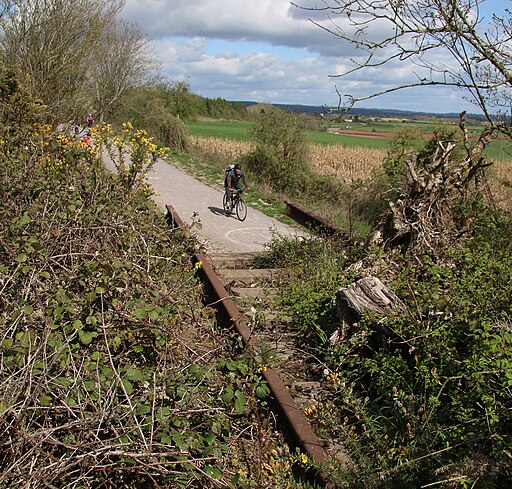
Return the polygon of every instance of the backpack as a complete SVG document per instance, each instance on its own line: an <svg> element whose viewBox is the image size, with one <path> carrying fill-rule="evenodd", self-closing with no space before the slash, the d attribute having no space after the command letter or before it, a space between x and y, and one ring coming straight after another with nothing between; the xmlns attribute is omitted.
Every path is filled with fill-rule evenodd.
<svg viewBox="0 0 512 489"><path fill-rule="evenodd" d="M233 170L235 166L235 164L231 164L226 167L225 172L224 186L227 187L227 175L228 177L229 172Z"/></svg>

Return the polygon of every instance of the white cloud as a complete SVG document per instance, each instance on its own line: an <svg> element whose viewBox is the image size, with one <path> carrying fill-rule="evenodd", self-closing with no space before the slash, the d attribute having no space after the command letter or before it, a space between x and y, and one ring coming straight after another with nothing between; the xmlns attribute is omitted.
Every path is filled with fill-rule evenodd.
<svg viewBox="0 0 512 489"><path fill-rule="evenodd" d="M154 42L156 52L163 65L163 74L172 79L188 79L194 92L213 98L220 97L230 100L272 101L278 103L301 103L311 105L336 105L338 101L335 85L340 92L361 97L397 84L405 84L416 78L411 68L398 62L381 67L358 71L341 78L331 76L348 71L353 65L351 59L363 59L360 52L355 52L352 46L312 23L310 19L321 21L326 28L336 29L324 12L316 12L293 7L288 0L203 0L196 2L185 0L127 0L123 15L127 19L138 24ZM367 102L361 106L376 106L417 110L431 110L433 105L413 91L406 95L396 94ZM453 92L439 90L439 96L444 99L437 104L441 111L458 111L462 103L460 98L453 99ZM303 5L322 4L316 0L296 0ZM344 20L339 16L332 16L339 25ZM382 29L378 26L374 26L373 35Z"/></svg>

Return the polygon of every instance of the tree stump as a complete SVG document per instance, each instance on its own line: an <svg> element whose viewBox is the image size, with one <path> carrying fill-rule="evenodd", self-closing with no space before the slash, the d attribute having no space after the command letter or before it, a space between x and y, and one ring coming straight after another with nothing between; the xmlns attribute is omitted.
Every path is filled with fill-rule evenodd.
<svg viewBox="0 0 512 489"><path fill-rule="evenodd" d="M330 338L331 345L347 338L350 331L359 321L365 312L372 311L380 315L388 315L393 314L404 309L405 305L400 300L392 290L388 289L377 277L369 276L361 279L347 287L340 289L336 295L338 316L340 320L340 328L333 333ZM379 324L375 324L375 329L389 337L390 333L386 328Z"/></svg>

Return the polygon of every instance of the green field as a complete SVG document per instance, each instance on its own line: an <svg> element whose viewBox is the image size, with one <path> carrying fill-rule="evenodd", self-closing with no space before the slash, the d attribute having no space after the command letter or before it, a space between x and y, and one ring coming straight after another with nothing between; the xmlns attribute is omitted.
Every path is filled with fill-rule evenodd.
<svg viewBox="0 0 512 489"><path fill-rule="evenodd" d="M250 139L249 134L249 130L253 123L248 122L225 121L195 121L186 123L186 128L188 133L195 136L220 138L245 141ZM389 145L390 138L381 138L371 139L363 137L350 136L335 134L319 131L307 131L310 141L319 144L342 144L348 146L358 146L372 148L385 148Z"/></svg>
<svg viewBox="0 0 512 489"><path fill-rule="evenodd" d="M188 133L196 136L221 138L244 141L249 139L249 130L253 123L248 122L233 121L195 121L186 123ZM387 149L392 138L371 138L328 133L321 131L308 131L308 136L311 142L319 144L340 144L353 147L357 146L361 147ZM432 132L433 124L429 122L421 122L407 123L395 121L364 124L348 123L332 125L341 129L350 129L360 131L393 133L406 127L417 129L423 134ZM489 158L502 160L512 159L512 144L508 141L492 141L485 152ZM470 132L474 134L479 130L479 126L469 126Z"/></svg>
<svg viewBox="0 0 512 489"><path fill-rule="evenodd" d="M186 128L188 133L195 136L208 137L212 137L244 141L249 139L248 131L253 124L249 122L233 121L195 121L186 123Z"/></svg>

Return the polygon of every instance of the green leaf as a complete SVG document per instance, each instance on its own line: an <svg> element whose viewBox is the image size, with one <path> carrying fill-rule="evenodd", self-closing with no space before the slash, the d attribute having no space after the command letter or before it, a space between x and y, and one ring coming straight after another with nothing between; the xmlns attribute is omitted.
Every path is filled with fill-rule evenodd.
<svg viewBox="0 0 512 489"><path fill-rule="evenodd" d="M136 414L139 415L143 415L147 414L151 412L151 406L147 405L140 405L136 410Z"/></svg>
<svg viewBox="0 0 512 489"><path fill-rule="evenodd" d="M204 472L214 479L219 480L222 478L222 472L218 469L219 468L206 466L203 470L204 470Z"/></svg>
<svg viewBox="0 0 512 489"><path fill-rule="evenodd" d="M18 223L20 226L24 226L30 223L32 220L30 216L26 211L18 221Z"/></svg>
<svg viewBox="0 0 512 489"><path fill-rule="evenodd" d="M14 340L13 338L6 338L0 341L0 348L4 349L8 349L12 347Z"/></svg>
<svg viewBox="0 0 512 489"><path fill-rule="evenodd" d="M47 406L52 404L52 397L47 395L42 395L44 396L39 397L39 402L43 405Z"/></svg>
<svg viewBox="0 0 512 489"><path fill-rule="evenodd" d="M231 402L234 396L234 392L232 388L228 387L222 396L222 400L227 404Z"/></svg>
<svg viewBox="0 0 512 489"><path fill-rule="evenodd" d="M134 368L133 367L129 367L126 373L126 377L129 379L133 381L142 381L144 380L144 376L142 371Z"/></svg>
<svg viewBox="0 0 512 489"><path fill-rule="evenodd" d="M28 259L27 255L25 253L21 253L14 259L19 263L23 263L27 261Z"/></svg>
<svg viewBox="0 0 512 489"><path fill-rule="evenodd" d="M72 407L76 407L78 403L77 402L74 398L70 397L69 397L65 399L65 403L69 406Z"/></svg>
<svg viewBox="0 0 512 489"><path fill-rule="evenodd" d="M136 308L133 313L135 317L139 319L143 319L147 318L148 314L147 310L144 308Z"/></svg>
<svg viewBox="0 0 512 489"><path fill-rule="evenodd" d="M153 321L157 321L159 318L159 313L157 311L153 310L148 313L148 315L149 319Z"/></svg>
<svg viewBox="0 0 512 489"><path fill-rule="evenodd" d="M100 361L103 359L103 355L101 352L97 351L96 351L91 354L91 360L95 361L96 362Z"/></svg>
<svg viewBox="0 0 512 489"><path fill-rule="evenodd" d="M246 396L245 395L242 391L236 391L235 396L235 412L238 414L243 414L245 411Z"/></svg>
<svg viewBox="0 0 512 489"><path fill-rule="evenodd" d="M25 314L31 314L33 311L33 306L31 305L26 305L25 304L24 309Z"/></svg>
<svg viewBox="0 0 512 489"><path fill-rule="evenodd" d="M91 325L96 325L98 321L95 315L91 315L86 318L86 324Z"/></svg>
<svg viewBox="0 0 512 489"><path fill-rule="evenodd" d="M260 385L258 385L255 390L256 397L257 397L260 399L264 399L267 395L268 393L264 386Z"/></svg>
<svg viewBox="0 0 512 489"><path fill-rule="evenodd" d="M134 391L134 389L132 383L126 378L122 380L122 383L126 392L127 395L131 395Z"/></svg>
<svg viewBox="0 0 512 489"><path fill-rule="evenodd" d="M98 333L81 330L80 329L78 333L80 342L84 345L90 345L92 341L95 336L97 336L97 334Z"/></svg>
<svg viewBox="0 0 512 489"><path fill-rule="evenodd" d="M175 432L171 434L171 437L173 441L180 450L180 451L184 452L188 452L189 451L189 447L185 439L185 435L178 433Z"/></svg>
<svg viewBox="0 0 512 489"><path fill-rule="evenodd" d="M83 324L81 320L75 320L73 323L73 328L76 328L74 329L79 330L83 328Z"/></svg>
<svg viewBox="0 0 512 489"><path fill-rule="evenodd" d="M182 399L184 396L186 392L186 389L184 385L181 384L177 386L175 391L177 400L178 399Z"/></svg>

